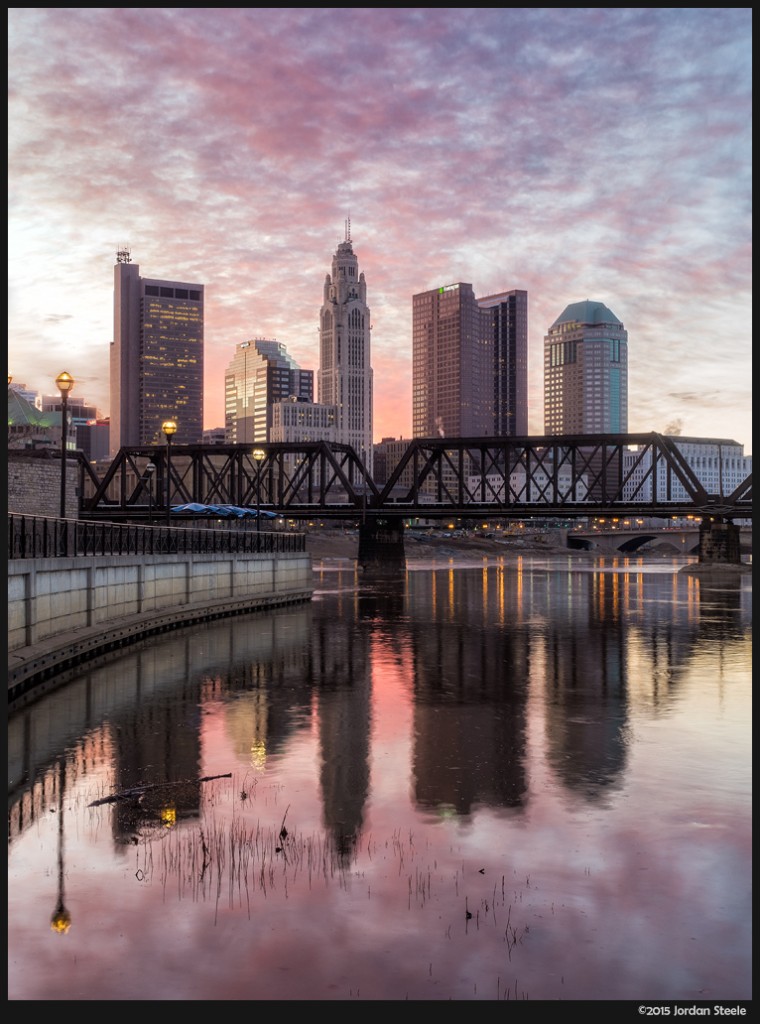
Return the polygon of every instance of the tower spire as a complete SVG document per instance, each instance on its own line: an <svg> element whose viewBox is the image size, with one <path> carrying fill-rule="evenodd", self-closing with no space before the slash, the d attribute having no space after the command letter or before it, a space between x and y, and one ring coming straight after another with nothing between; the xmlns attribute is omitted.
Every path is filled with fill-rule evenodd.
<svg viewBox="0 0 760 1024"><path fill-rule="evenodd" d="M372 458L372 371L370 357L370 311L367 305L367 287L364 273L360 273L358 259L352 248L350 215L344 221L344 240L339 243L332 257L331 272L326 275L319 323L320 345L320 366L317 377L319 404L334 408L332 427L336 443L352 445L356 454L363 452L367 460Z"/></svg>

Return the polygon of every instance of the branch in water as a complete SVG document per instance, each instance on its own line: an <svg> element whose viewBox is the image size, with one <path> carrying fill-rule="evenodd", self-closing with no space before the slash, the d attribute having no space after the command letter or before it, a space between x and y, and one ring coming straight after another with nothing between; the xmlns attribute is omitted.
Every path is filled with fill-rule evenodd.
<svg viewBox="0 0 760 1024"><path fill-rule="evenodd" d="M88 806L91 807L117 801L123 799L131 799L152 790L174 786L187 785L193 784L196 782L205 782L223 778L231 778L232 772L223 774L203 777L196 780L189 779L170 782L151 784L135 787L91 802Z"/></svg>

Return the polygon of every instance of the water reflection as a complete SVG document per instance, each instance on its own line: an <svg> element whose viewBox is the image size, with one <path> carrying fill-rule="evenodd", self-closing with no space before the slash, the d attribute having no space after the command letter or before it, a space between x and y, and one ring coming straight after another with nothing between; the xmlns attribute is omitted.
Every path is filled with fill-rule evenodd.
<svg viewBox="0 0 760 1024"><path fill-rule="evenodd" d="M551 857L530 831L541 820L568 837L579 807L620 816L616 795L636 806L655 798L633 768L641 723L672 719L681 703L701 726L679 738L691 759L704 755L702 692L695 683L707 673L723 688L745 672L749 656L751 590L746 581L705 581L634 563L519 560L462 570L454 565L409 571L403 580L364 581L350 572L322 572L313 603L209 624L139 645L11 716L9 723L9 837L16 898L8 933L39 954L33 921L39 854L32 853L26 837L45 834L46 816L57 809L58 920L72 922L64 901L64 791L75 801L66 824L102 856L103 822L109 823L113 854L122 860L131 846L143 849L139 880L149 883L154 844L165 834L186 830L190 853L162 855L166 865L187 856L193 885L211 886L208 864L217 857L218 885L232 885L221 849L232 852L232 837L270 835L264 844L254 838L246 856L269 858L292 851L286 899L308 931L325 911L325 896L296 890L303 857L311 857L310 821L325 832L316 843L344 879L376 872L378 849L393 849L404 863L420 844L443 862L453 841L448 824L490 839L476 848L484 872L517 827L538 872L542 864L553 888ZM363 931L391 898L389 883L376 880L366 888L377 894L361 913L341 923L346 939L335 947L336 962L368 944ZM165 898L147 887L135 940L149 959L153 914L167 913ZM11 986L19 999L45 984L16 962ZM81 858L76 864L79 921L90 897L107 914L104 892L88 897ZM670 725L655 749L665 785L682 767L667 763ZM725 787L722 770L736 753L727 734L716 754L716 787ZM598 951L599 993L613 987L604 953ZM289 998L288 989L271 982L270 998ZM623 817L618 826L626 837L639 823ZM100 969L118 953L98 949ZM388 979L380 998L399 997ZM539 986L539 961L525 963ZM506 947L510 960L518 938L514 931ZM430 900L417 876L421 906ZM126 891L115 885L113 899L124 900ZM461 897L458 871L451 899ZM401 968L390 956L388 978ZM550 988L550 997L579 998ZM483 968L501 953L484 954ZM274 901L270 875L266 899ZM400 823L410 830L402 843Z"/></svg>
<svg viewBox="0 0 760 1024"><path fill-rule="evenodd" d="M65 904L64 858L64 804L66 773L65 765L62 760L59 765L59 796L58 819L58 885L56 906L51 919L51 929L58 933L67 933L71 926L71 915Z"/></svg>
<svg viewBox="0 0 760 1024"><path fill-rule="evenodd" d="M312 633L309 680L314 691L314 704L319 736L319 776L323 805L323 823L330 831L338 849L346 856L361 833L365 805L369 787L370 728L372 723L371 700L371 678L369 630L357 627L357 620L345 612L340 620L316 620ZM353 605L352 616L358 615Z"/></svg>
<svg viewBox="0 0 760 1024"><path fill-rule="evenodd" d="M419 807L465 816L480 804L501 808L519 808L526 798L525 759L526 705L530 672L530 636L522 630L494 628L493 611L501 628L510 617L512 600L520 590L510 585L503 572L466 573L460 580L454 568L427 576L412 574L409 601L418 616L418 627L412 634L412 666L414 714L413 792ZM421 629L420 613L430 620Z"/></svg>
<svg viewBox="0 0 760 1024"><path fill-rule="evenodd" d="M626 729L628 718L628 658L627 637L630 609L627 577L598 573L589 579L585 577L565 581L564 600L553 599L554 607L562 610L553 618L553 627L545 637L545 667L547 754L554 771L566 786L581 793L589 800L597 799L607 787L618 784L625 769L627 752Z"/></svg>
<svg viewBox="0 0 760 1024"><path fill-rule="evenodd" d="M414 718L412 790L419 807L466 815L478 804L517 809L525 800L526 709L532 666L539 666L545 702L546 755L563 783L592 799L625 773L628 705L643 700L654 709L669 708L682 670L696 651L745 639L750 599L739 583L688 581L671 574L533 571L526 589L522 568L487 567L477 574L454 569L409 573L402 584L382 579L372 591L338 592L336 608L320 616L328 590L311 606L281 609L246 621L236 619L175 634L164 643L143 645L68 684L9 720L10 820L24 821L24 794L64 747L76 745L83 733L90 757L108 756L112 784L121 790L146 789L139 802L146 823L198 816L204 708L223 703L225 727L238 760L255 772L284 751L295 733L318 726L324 825L349 846L360 833L370 781L370 738L372 726L372 651L391 649L409 678ZM113 836L128 841L135 827L134 807L116 803ZM170 805L163 799L162 784L172 788Z"/></svg>
<svg viewBox="0 0 760 1024"><path fill-rule="evenodd" d="M111 820L115 843L133 842L136 833L154 828L169 827L178 821L197 819L200 813L201 787L197 779L201 773L200 680L190 669L189 650L185 644L181 659L173 667L176 677L176 687L160 695L154 692L156 665L151 663L150 652L145 652L135 663L135 705L128 708L123 706L109 719L107 727L111 742L113 775L119 793L136 793L116 801Z"/></svg>

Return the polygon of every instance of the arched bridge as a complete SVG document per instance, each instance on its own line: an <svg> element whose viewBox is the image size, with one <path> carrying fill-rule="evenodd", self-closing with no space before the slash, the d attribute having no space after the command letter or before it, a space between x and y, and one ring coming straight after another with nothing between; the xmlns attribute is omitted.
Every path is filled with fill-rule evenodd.
<svg viewBox="0 0 760 1024"><path fill-rule="evenodd" d="M248 445L160 445L122 448L102 476L81 456L80 461L80 514L84 519L133 520L158 518L172 506L191 503L228 504L275 511L289 517L377 518L388 514L407 516L495 515L521 519L532 516L588 517L613 515L698 516L727 521L752 516L751 475L729 493L707 491L671 437L653 433L644 434L411 440L402 458L383 485L376 484L364 463L351 446L325 442Z"/></svg>

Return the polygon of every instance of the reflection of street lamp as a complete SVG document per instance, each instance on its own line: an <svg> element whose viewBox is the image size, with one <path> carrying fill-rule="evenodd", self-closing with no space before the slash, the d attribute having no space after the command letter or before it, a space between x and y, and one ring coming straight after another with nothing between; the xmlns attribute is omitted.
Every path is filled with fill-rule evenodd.
<svg viewBox="0 0 760 1024"><path fill-rule="evenodd" d="M257 470L257 517L256 521L257 529L257 543L256 547L257 553L260 549L260 528L261 506L261 464L266 456L266 452L262 448L257 448L252 451L252 456L255 461Z"/></svg>
<svg viewBox="0 0 760 1024"><path fill-rule="evenodd" d="M61 473L60 496L60 518L64 519L66 515L66 490L67 448L67 416L68 394L73 388L75 382L73 377L68 372L64 371L56 377L55 382L60 392L62 401L61 418Z"/></svg>
<svg viewBox="0 0 760 1024"><path fill-rule="evenodd" d="M167 441L166 474L166 521L167 527L170 523L171 510L170 497L171 450L172 437L177 432L177 423L172 420L167 420L162 423L162 430L166 437Z"/></svg>
<svg viewBox="0 0 760 1024"><path fill-rule="evenodd" d="M156 470L156 466L152 461L147 464L145 471L148 485L148 497L149 519L149 523L152 523L152 483L153 475Z"/></svg>
<svg viewBox="0 0 760 1024"><path fill-rule="evenodd" d="M64 861L63 852L64 830L64 801L65 779L65 762L62 757L59 767L59 795L60 799L59 814L58 859L58 898L56 908L51 919L51 930L61 934L68 932L71 925L71 915L64 904Z"/></svg>

